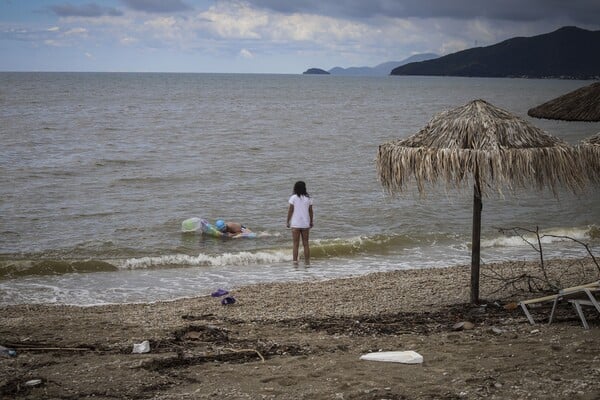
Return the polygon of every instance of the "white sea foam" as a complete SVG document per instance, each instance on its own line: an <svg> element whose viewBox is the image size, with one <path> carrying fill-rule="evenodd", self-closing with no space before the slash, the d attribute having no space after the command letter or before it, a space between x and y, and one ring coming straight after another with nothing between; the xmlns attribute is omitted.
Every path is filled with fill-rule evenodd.
<svg viewBox="0 0 600 400"><path fill-rule="evenodd" d="M226 253L219 255L213 255L201 254L194 256L180 254L151 257L132 258L126 260L118 268L131 270L167 266L239 266L261 264L270 264L283 262L291 260L291 255L282 251L269 251L249 252L245 251L236 253Z"/></svg>
<svg viewBox="0 0 600 400"><path fill-rule="evenodd" d="M542 245L560 242L572 242L572 239L585 242L591 238L591 227L579 228L575 227L563 228L558 227L545 230L539 232L540 241ZM482 247L510 247L529 246L533 244L537 245L538 240L535 233L525 232L520 232L522 236L517 235L501 236L481 241Z"/></svg>

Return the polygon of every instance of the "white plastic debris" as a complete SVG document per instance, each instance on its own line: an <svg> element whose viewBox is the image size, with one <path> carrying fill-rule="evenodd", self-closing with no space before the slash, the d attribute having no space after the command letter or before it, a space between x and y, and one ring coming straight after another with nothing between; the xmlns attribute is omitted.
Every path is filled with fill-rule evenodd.
<svg viewBox="0 0 600 400"><path fill-rule="evenodd" d="M389 351L385 352L378 352L365 354L360 357L361 360L372 361L390 362L394 362L408 364L418 364L423 363L423 356L418 353L414 351Z"/></svg>
<svg viewBox="0 0 600 400"><path fill-rule="evenodd" d="M148 340L146 340L141 343L135 344L133 345L133 349L132 353L146 353L150 352L150 345Z"/></svg>

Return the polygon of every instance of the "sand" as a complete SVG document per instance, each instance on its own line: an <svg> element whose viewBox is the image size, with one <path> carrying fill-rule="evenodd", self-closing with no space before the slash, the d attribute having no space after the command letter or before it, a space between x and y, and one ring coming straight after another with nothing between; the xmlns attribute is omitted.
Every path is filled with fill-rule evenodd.
<svg viewBox="0 0 600 400"><path fill-rule="evenodd" d="M210 296L151 304L80 307L39 305L1 307L0 344L17 348L17 357L0 357L0 399L201 399L206 398L251 399L600 399L600 319L593 308L585 309L591 329L585 331L568 303L560 306L557 320L548 326L549 307L533 308L532 313L542 323L531 326L513 302L543 295L529 292L528 284L535 284L542 275L536 263L516 262L483 266L481 281L482 306L469 305L469 266L376 273L354 278L296 283L259 284L230 290L238 302L225 306ZM553 260L546 273L564 287L600 279L598 268L589 260ZM424 357L423 364L410 365L359 360L360 355L380 351L416 351ZM150 353L132 354L133 345L148 339ZM526 276L530 279L507 284L509 277ZM460 331L454 325L464 322Z"/></svg>

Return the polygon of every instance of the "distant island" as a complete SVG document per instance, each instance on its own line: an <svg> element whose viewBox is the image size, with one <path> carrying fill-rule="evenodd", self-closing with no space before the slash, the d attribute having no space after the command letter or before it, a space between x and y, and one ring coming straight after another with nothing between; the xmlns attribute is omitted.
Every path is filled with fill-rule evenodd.
<svg viewBox="0 0 600 400"><path fill-rule="evenodd" d="M576 27L563 27L553 32L531 37L518 37L506 40L497 44L485 47L472 48L435 59L407 64L393 69L390 75L460 76L471 77L514 77L537 78L586 79L600 79L600 31L590 31Z"/></svg>
<svg viewBox="0 0 600 400"><path fill-rule="evenodd" d="M374 67L348 67L350 68L335 67L329 70L329 73L333 75L358 76L384 76L389 75L393 69L406 64L428 60L437 58L439 55L432 53L425 53L423 54L417 54L400 61L390 61L379 64Z"/></svg>
<svg viewBox="0 0 600 400"><path fill-rule="evenodd" d="M417 54L400 61L390 61L379 64L373 67L363 66L365 67L354 67L344 68L337 66L327 71L319 68L312 68L302 73L305 74L325 74L349 76L388 76L394 68L410 63L433 59L439 57L437 54L431 53L425 53L423 54Z"/></svg>
<svg viewBox="0 0 600 400"><path fill-rule="evenodd" d="M322 69L318 68L310 68L304 72L302 73L305 75L329 75L330 73Z"/></svg>

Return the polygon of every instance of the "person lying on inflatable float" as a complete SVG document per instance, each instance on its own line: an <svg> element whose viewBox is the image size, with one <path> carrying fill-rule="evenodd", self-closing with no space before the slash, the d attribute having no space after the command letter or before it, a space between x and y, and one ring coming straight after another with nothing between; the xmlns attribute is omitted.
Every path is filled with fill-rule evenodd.
<svg viewBox="0 0 600 400"><path fill-rule="evenodd" d="M239 223L235 222L226 222L222 219L218 219L215 223L215 227L221 232L225 235L230 236L236 236L240 234L246 234L251 233L251 230L247 228L243 225Z"/></svg>

